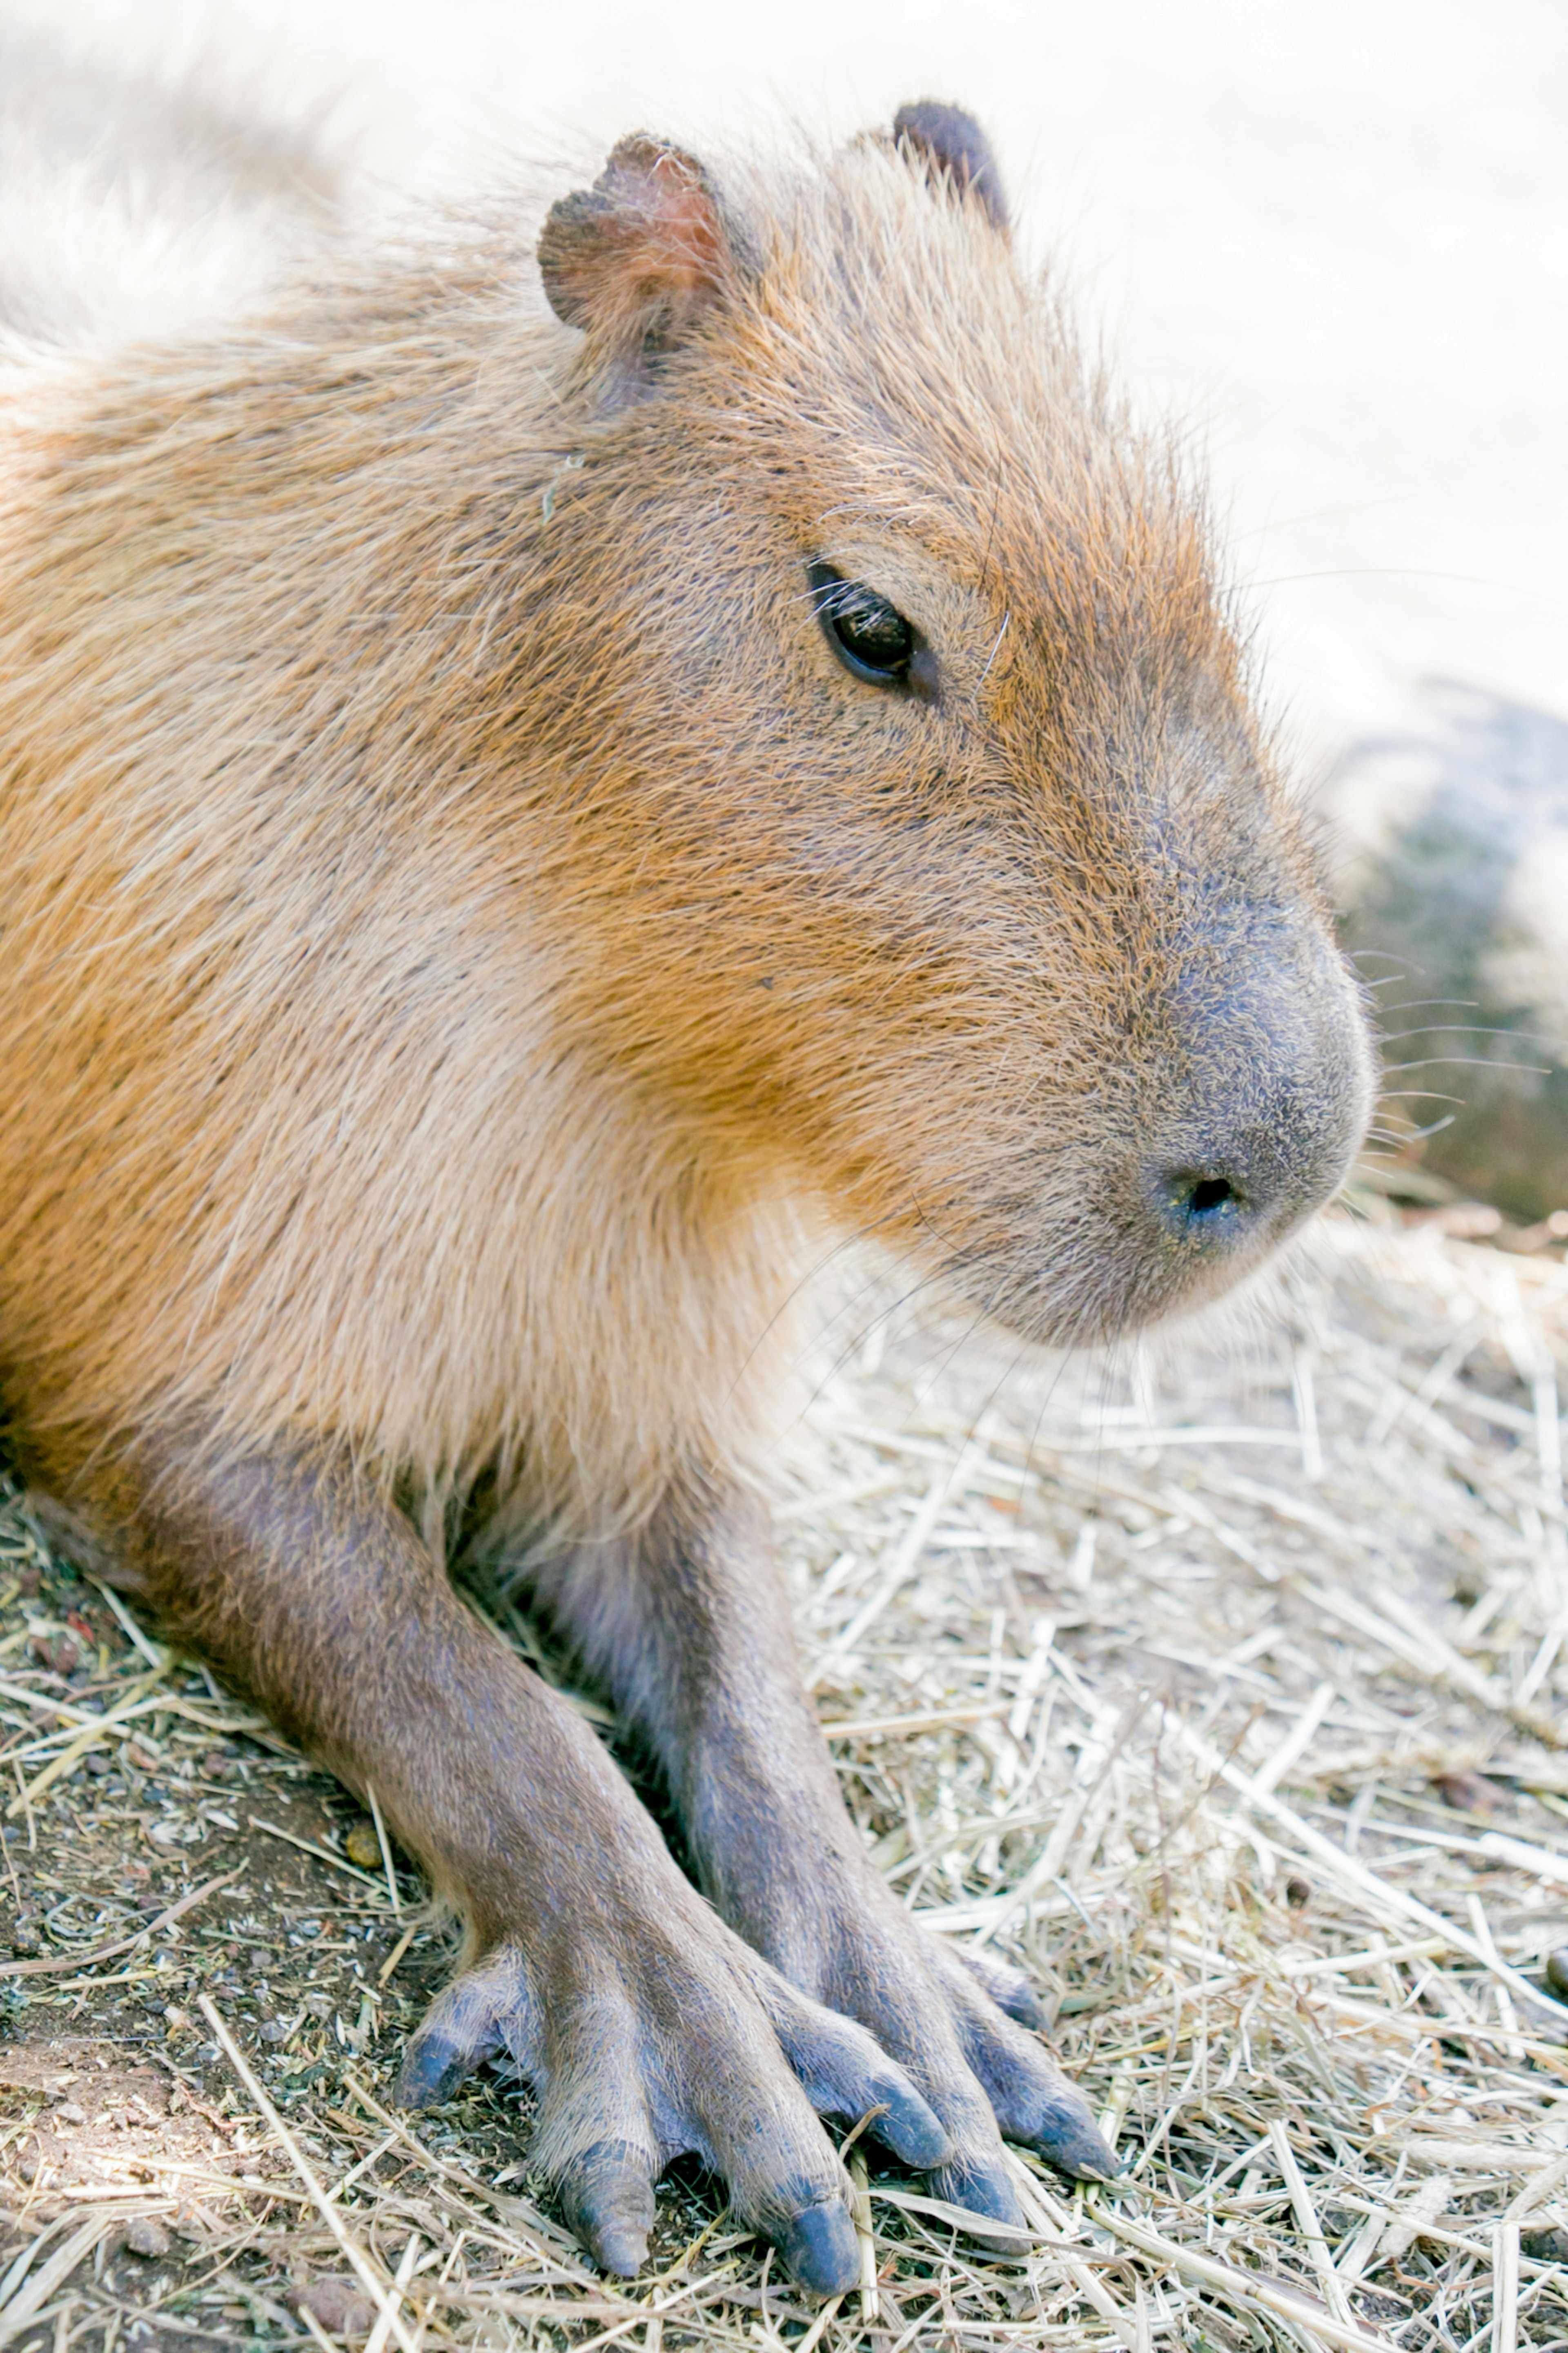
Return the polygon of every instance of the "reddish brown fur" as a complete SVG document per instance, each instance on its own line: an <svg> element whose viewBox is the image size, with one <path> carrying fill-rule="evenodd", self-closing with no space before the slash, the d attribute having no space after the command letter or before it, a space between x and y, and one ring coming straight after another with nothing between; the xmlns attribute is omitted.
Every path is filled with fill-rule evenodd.
<svg viewBox="0 0 1568 2353"><path fill-rule="evenodd" d="M426 1590L377 1515L401 1498L432 1545L470 1496L540 1563L540 1595L680 1778L700 1751L710 1788L763 1786L742 1712L710 1701L750 1673L715 1571L694 1572L656 1694L637 1631L742 1509L776 1316L819 1229L858 1226L917 1254L1031 1337L1076 1338L1173 1311L1252 1265L1334 1182L1365 1111L1366 1051L1308 860L1258 735L1197 512L1166 450L1137 439L965 175L907 138L725 185L645 141L546 235L562 325L510 232L435 256L346 266L249 330L20 385L7 426L0 742L5 746L0 1286L4 1389L30 1475L111 1544L166 1613L388 1810L495 1950L546 1833L519 1818L531 1864L466 1862L419 1788L458 1765L432 1717L409 1730L410 1767L355 1730L288 1602L266 1658L240 1622L290 1575ZM805 587L814 557L890 596L938 649L942 691L930 707L858 686L834 664ZM1218 1253L1162 1226L1149 1170L1231 1165L1263 1170L1247 1239ZM706 1884L747 1883L727 1914L799 1984L819 1921L769 1912L734 1827L714 1831ZM797 1742L786 1635L756 1671L756 1721ZM364 1625L357 1668L373 1677L396 1598ZM846 1847L841 1921L878 1902ZM480 1721L522 1704L493 1658ZM868 1963L805 1986L839 2009ZM643 1918L679 1900L654 1862ZM562 2167L604 2133L560 2126Z"/></svg>

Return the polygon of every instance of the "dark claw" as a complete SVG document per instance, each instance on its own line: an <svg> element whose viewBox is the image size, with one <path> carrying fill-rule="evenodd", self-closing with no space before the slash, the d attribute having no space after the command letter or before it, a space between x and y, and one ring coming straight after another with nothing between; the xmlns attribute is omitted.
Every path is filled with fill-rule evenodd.
<svg viewBox="0 0 1568 2353"><path fill-rule="evenodd" d="M855 2284L859 2274L859 2249L854 2224L848 2208L837 2200L808 2207L775 2229L773 2235L783 2258L797 2284L821 2297L843 2293Z"/></svg>
<svg viewBox="0 0 1568 2353"><path fill-rule="evenodd" d="M493 1965L457 1978L438 1996L406 2047L395 2094L397 2104L413 2108L427 2107L446 2101L468 2074L503 2047L501 2022L510 1989L504 1975Z"/></svg>
<svg viewBox="0 0 1568 2353"><path fill-rule="evenodd" d="M1066 2100L1048 2105L1026 2137L1029 2144L1069 2179L1110 2181L1123 2169L1121 2163L1085 2109Z"/></svg>
<svg viewBox="0 0 1568 2353"><path fill-rule="evenodd" d="M647 2160L638 2151L622 2143L597 2144L583 2154L559 2186L562 2203L567 2222L594 2260L605 2271L627 2278L636 2276L646 2259L647 2236L655 2219L656 2200Z"/></svg>
<svg viewBox="0 0 1568 2353"><path fill-rule="evenodd" d="M879 2102L886 2111L875 2117L869 2129L896 2158L918 2170L926 2171L942 2163L951 2152L951 2139L933 2111L917 2093L896 2084L879 2087Z"/></svg>
<svg viewBox="0 0 1568 2353"><path fill-rule="evenodd" d="M960 2158L939 2170L932 2178L933 2193L949 2202L1021 2230L1027 2227L1015 2189L1001 2163Z"/></svg>
<svg viewBox="0 0 1568 2353"><path fill-rule="evenodd" d="M1006 2015L1031 2031L1038 2031L1044 2028L1045 2017L1040 2003L1027 1983L1020 1976L1015 1983L1003 1979L994 1984L991 1989L993 1998Z"/></svg>
<svg viewBox="0 0 1568 2353"><path fill-rule="evenodd" d="M1044 2014L1037 2000L1023 1975L1006 1964L973 1956L959 1955L973 1978L977 1979L990 2000L1008 2016L1030 2030L1038 2031L1045 2025Z"/></svg>
<svg viewBox="0 0 1568 2353"><path fill-rule="evenodd" d="M395 2104L408 2109L418 2109L438 2105L448 2099L477 2062L471 2050L439 2029L416 2036L406 2048L395 2091Z"/></svg>

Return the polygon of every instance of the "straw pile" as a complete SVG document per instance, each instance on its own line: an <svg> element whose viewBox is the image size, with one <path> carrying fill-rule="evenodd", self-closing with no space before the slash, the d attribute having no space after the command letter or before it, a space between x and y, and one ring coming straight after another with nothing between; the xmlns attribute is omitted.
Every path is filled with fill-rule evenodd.
<svg viewBox="0 0 1568 2353"><path fill-rule="evenodd" d="M0 1705L10 1798L0 2073L0 2347L370 2343L371 2347L873 2348L1441 2348L1458 2353L1568 2346L1568 1600L1558 1377L1568 1345L1568 1271L1552 1247L1517 1257L1363 1197L1322 1222L1262 1303L1209 1333L1065 1366L1017 1362L992 1338L860 1296L840 1304L780 1519L808 1669L854 1812L898 1894L942 1935L990 1943L1027 1968L1055 2016L1054 2041L1128 2163L1115 2189L1086 2196L1019 2160L1030 2235L1006 2254L978 2248L914 2182L872 2168L863 2203L863 2289L813 2312L690 2169L665 2186L654 2263L629 2294L587 2271L526 2166L526 2100L492 2079L410 2127L387 2105L398 2042L439 1977L449 1936L370 1822L236 1705L41 1550L14 1497L0 1522Z"/></svg>

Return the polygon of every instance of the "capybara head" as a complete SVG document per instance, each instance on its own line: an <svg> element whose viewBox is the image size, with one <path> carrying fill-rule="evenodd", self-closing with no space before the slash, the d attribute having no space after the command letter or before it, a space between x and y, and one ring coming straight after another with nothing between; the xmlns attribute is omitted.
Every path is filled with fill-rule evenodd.
<svg viewBox="0 0 1568 2353"><path fill-rule="evenodd" d="M1173 1311L1230 1283L1335 1190L1368 1115L1369 1060L1358 994L1336 954L1310 853L1250 705L1243 658L1215 585L1202 512L1169 447L1138 433L1080 353L1052 295L1019 266L996 168L978 127L953 109L906 108L893 130L785 183L717 182L688 154L640 136L621 142L595 187L555 205L538 248L547 296L582 342L565 383L574 451L551 498L550 565L573 628L554 678L531 681L543 742L601 747L573 815L602 964L593 1016L610 1051L734 1155L943 1270L974 1301L1033 1339L1096 1337Z"/></svg>

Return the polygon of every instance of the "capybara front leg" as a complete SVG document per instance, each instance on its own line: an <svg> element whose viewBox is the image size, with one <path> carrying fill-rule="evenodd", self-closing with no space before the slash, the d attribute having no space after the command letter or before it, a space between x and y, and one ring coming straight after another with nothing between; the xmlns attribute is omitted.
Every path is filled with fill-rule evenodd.
<svg viewBox="0 0 1568 2353"><path fill-rule="evenodd" d="M1023 1978L999 1962L955 1952L910 1920L874 1868L842 1801L831 1759L798 1672L786 1601L761 1509L744 1497L698 1493L669 1503L640 1538L570 1554L540 1578L538 1597L651 1747L667 1777L702 1885L722 1917L805 1993L865 2025L917 2084L952 2137L938 2187L956 2202L1011 2223L1022 2219L1002 2153L1001 2135L1036 2148L1073 2177L1109 2178L1118 2168L1081 2098L1056 2067L1036 2032L1039 2010Z"/></svg>
<svg viewBox="0 0 1568 2353"><path fill-rule="evenodd" d="M657 2176L676 2153L694 2151L727 2179L738 2215L774 2237L797 2281L820 2293L847 2288L858 2272L847 2179L815 2110L857 2117L879 2109L879 2131L907 2161L929 2166L947 2147L937 2118L868 2032L808 1999L716 1917L673 1863L655 1826L589 1727L465 1607L402 1515L341 1472L265 1458L184 1482L155 1480L121 1529L125 1560L168 1629L195 1647L361 1796L372 1788L387 1820L468 1924L468 1965L435 2005L406 2052L399 2091L412 2105L442 2099L480 2059L507 2051L539 2094L538 2158L553 2177L584 2244L610 2270L634 2273L644 2254Z"/></svg>

